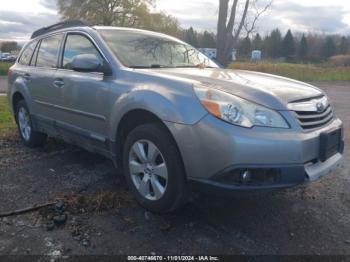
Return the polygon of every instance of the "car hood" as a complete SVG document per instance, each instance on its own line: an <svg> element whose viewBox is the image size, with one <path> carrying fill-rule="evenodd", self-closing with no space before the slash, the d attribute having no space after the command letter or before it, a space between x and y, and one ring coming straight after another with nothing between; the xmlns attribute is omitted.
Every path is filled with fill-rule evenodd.
<svg viewBox="0 0 350 262"><path fill-rule="evenodd" d="M172 69L151 69L145 70L149 73L156 74L163 77L181 79L195 83L198 83L233 94L262 105L278 110L287 110L287 104L295 101L317 97L323 94L321 90L311 85L301 82L286 78L273 75L249 71L222 69L213 69L209 68L205 69L189 68L176 68Z"/></svg>

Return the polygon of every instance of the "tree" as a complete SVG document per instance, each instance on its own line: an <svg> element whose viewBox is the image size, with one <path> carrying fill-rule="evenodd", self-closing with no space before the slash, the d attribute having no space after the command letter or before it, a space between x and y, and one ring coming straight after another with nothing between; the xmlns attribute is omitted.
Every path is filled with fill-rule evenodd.
<svg viewBox="0 0 350 262"><path fill-rule="evenodd" d="M207 48L215 48L216 46L216 42L215 35L211 33L207 32L209 31L204 31L204 32L200 40L200 47Z"/></svg>
<svg viewBox="0 0 350 262"><path fill-rule="evenodd" d="M177 37L181 37L181 28L179 23L177 19L171 16L161 12L159 13L152 13L145 17L143 22L145 26L142 26L142 28L159 32L163 33Z"/></svg>
<svg viewBox="0 0 350 262"><path fill-rule="evenodd" d="M18 49L18 43L14 41L9 41L1 43L1 48L0 48L2 52L10 52L14 51Z"/></svg>
<svg viewBox="0 0 350 262"><path fill-rule="evenodd" d="M118 26L138 26L142 25L142 16L149 14L149 10L148 5L154 2L151 0L82 0L58 0L59 11L63 19L71 20L74 19L80 19L90 23L111 26L111 25Z"/></svg>
<svg viewBox="0 0 350 262"><path fill-rule="evenodd" d="M252 50L252 46L251 41L249 37L245 37L245 38L241 40L238 49L238 55L245 57L249 57Z"/></svg>
<svg viewBox="0 0 350 262"><path fill-rule="evenodd" d="M295 43L294 38L292 34L291 30L288 30L288 31L285 36L282 42L282 49L281 51L283 56L289 59L293 58L295 54Z"/></svg>
<svg viewBox="0 0 350 262"><path fill-rule="evenodd" d="M308 49L309 49L307 40L304 34L303 34L299 45L298 54L301 60L302 58L303 62L307 57L308 53Z"/></svg>
<svg viewBox="0 0 350 262"><path fill-rule="evenodd" d="M263 41L259 33L258 32L255 36L254 40L253 41L252 46L254 50L262 50L263 46Z"/></svg>
<svg viewBox="0 0 350 262"><path fill-rule="evenodd" d="M243 28L247 31L247 37L252 32L255 27L256 23L258 19L269 7L271 4L271 2L267 3L264 8L257 7L256 2L259 0L243 0L241 9L239 4L240 0L233 0L232 4L229 9L230 0L219 0L219 11L217 27L217 58L220 63L226 65L233 49L237 43ZM248 11L253 11L254 13L251 23L247 22L248 15Z"/></svg>
<svg viewBox="0 0 350 262"><path fill-rule="evenodd" d="M281 54L282 35L279 29L276 29L272 31L270 35L267 36L264 40L264 50L267 55L268 56L272 58L278 58L282 55Z"/></svg>
<svg viewBox="0 0 350 262"><path fill-rule="evenodd" d="M322 47L322 57L327 59L332 56L334 56L336 53L336 46L334 42L332 37L327 37L327 38Z"/></svg>
<svg viewBox="0 0 350 262"><path fill-rule="evenodd" d="M341 37L337 52L339 54L343 55L347 54L350 48L349 47L350 44L347 38L343 36L344 37Z"/></svg>
<svg viewBox="0 0 350 262"><path fill-rule="evenodd" d="M180 38L181 30L178 20L177 19L164 13L154 13L150 11L150 6L157 0L58 0L59 13L61 14L63 20L70 20L79 19L95 25L117 26L126 27L133 27L152 30L169 34Z"/></svg>
<svg viewBox="0 0 350 262"><path fill-rule="evenodd" d="M196 47L200 46L198 44L197 34L193 28L191 26L189 29L184 31L184 41L195 47Z"/></svg>
<svg viewBox="0 0 350 262"><path fill-rule="evenodd" d="M309 33L306 37L309 48L308 55L308 60L314 62L321 62L323 58L322 57L322 48L324 40L324 37L320 35L315 34L311 34Z"/></svg>

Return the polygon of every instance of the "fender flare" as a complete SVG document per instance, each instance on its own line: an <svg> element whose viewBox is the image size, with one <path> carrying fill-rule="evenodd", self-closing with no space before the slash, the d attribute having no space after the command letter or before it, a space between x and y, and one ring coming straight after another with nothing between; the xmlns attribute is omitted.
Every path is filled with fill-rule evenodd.
<svg viewBox="0 0 350 262"><path fill-rule="evenodd" d="M34 102L31 94L26 84L25 85L25 81L22 77L18 77L12 85L10 89L9 95L11 96L7 99L9 99L12 112L15 114L14 109L13 99L15 94L17 93L21 94L24 99L25 100L27 105L30 112L33 113L33 104Z"/></svg>
<svg viewBox="0 0 350 262"><path fill-rule="evenodd" d="M134 110L143 110L151 113L164 122L172 122L181 124L192 125L198 122L208 113L201 105L197 98L194 99L190 97L181 95L181 92L177 94L171 93L164 93L167 95L163 95L164 92L148 89L133 89L132 91L124 94L115 102L112 108L110 118L110 138L113 142L117 136L118 128L121 121L126 114ZM154 106L156 102L157 106Z"/></svg>

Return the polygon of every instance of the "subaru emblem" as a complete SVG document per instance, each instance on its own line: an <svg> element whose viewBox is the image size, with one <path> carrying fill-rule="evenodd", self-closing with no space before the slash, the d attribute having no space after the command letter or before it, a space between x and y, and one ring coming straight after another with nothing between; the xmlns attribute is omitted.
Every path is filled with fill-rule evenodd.
<svg viewBox="0 0 350 262"><path fill-rule="evenodd" d="M325 108L326 107L322 104L324 103L318 102L316 105L317 111L319 112L323 112Z"/></svg>

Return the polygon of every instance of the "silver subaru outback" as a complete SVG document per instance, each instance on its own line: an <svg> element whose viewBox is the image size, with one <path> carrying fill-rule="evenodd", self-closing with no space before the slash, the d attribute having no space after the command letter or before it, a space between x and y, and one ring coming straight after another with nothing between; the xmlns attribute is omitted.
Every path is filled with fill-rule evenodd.
<svg viewBox="0 0 350 262"><path fill-rule="evenodd" d="M139 203L152 211L161 212L173 211L185 202L188 189L193 187L222 194L239 191L284 188L315 180L329 173L340 165L344 148L342 122L336 116L328 98L321 90L308 84L277 76L254 72L224 69L191 46L177 39L159 33L127 28L89 26L77 21L70 21L43 28L33 33L31 41L24 47L16 63L9 71L9 86L8 97L24 144L30 147L42 145L48 136L59 137L93 152L100 153L113 160L116 165L123 168L126 180Z"/></svg>

